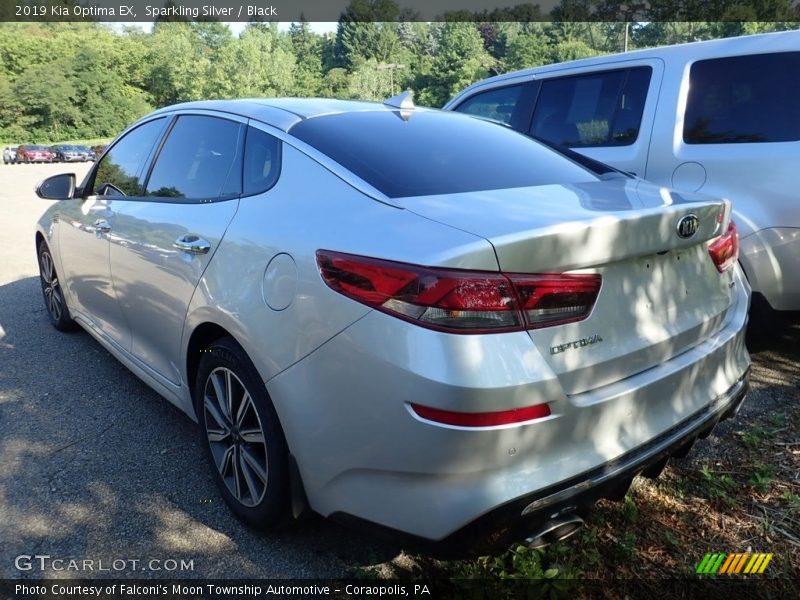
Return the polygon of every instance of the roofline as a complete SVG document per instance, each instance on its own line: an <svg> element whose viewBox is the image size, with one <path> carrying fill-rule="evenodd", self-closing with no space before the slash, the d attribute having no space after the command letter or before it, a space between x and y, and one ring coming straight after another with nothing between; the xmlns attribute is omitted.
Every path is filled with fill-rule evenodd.
<svg viewBox="0 0 800 600"><path fill-rule="evenodd" d="M543 75L562 70L601 65L608 63L614 60L623 61L659 58L665 54L673 54L683 52L690 48L696 48L700 47L704 50L711 50L729 45L733 46L753 40L800 36L800 31L796 30L783 31L730 37L645 48L625 52L609 53L591 57L521 69L487 78L472 84L460 92L445 104L443 108L447 110L460 102L461 98L479 88L492 87L518 79L522 81L535 79L537 75ZM800 50L800 42L797 49Z"/></svg>

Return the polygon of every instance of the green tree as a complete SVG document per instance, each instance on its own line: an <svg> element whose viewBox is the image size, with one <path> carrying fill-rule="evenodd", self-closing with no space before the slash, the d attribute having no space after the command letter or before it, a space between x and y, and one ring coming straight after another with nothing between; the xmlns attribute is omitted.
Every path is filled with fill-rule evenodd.
<svg viewBox="0 0 800 600"><path fill-rule="evenodd" d="M70 67L66 60L62 59L58 61L45 64L34 65L19 76L14 83L14 95L19 105L24 108L24 113L17 118L16 123L27 131L30 137L37 139L52 137L70 136L76 133L81 119L81 113L69 75Z"/></svg>
<svg viewBox="0 0 800 600"><path fill-rule="evenodd" d="M551 59L551 52L549 44L549 40L542 29L520 33L512 38L508 43L507 50L504 59L506 69L510 71L538 66L549 63Z"/></svg>
<svg viewBox="0 0 800 600"><path fill-rule="evenodd" d="M291 41L291 46L297 66L294 78L294 88L293 93L299 96L314 96L318 95L322 86L323 63L322 58L322 38L311 31L307 21L301 16L301 22L291 24L288 35Z"/></svg>
<svg viewBox="0 0 800 600"><path fill-rule="evenodd" d="M162 106L179 102L202 98L207 89L206 76L210 63L209 58L204 55L201 39L188 24L180 22L170 22L160 21L155 25L151 39L147 61L151 68L147 85L157 106Z"/></svg>
<svg viewBox="0 0 800 600"><path fill-rule="evenodd" d="M423 75L418 82L418 99L420 104L438 107L445 103L449 98L464 87L486 76L489 68L494 63L491 57L485 50L482 38L473 23L449 22L442 25L439 35L437 53L432 63L430 73Z"/></svg>
<svg viewBox="0 0 800 600"><path fill-rule="evenodd" d="M219 97L233 97L284 96L291 95L294 86L295 60L293 54L282 46L277 25L252 23L247 26L236 43L225 47L220 58L220 68L226 77L213 81Z"/></svg>

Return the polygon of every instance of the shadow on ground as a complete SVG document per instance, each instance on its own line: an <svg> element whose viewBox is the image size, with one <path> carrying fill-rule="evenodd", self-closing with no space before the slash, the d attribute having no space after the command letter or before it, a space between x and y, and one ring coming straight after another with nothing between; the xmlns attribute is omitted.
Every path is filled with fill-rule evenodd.
<svg viewBox="0 0 800 600"><path fill-rule="evenodd" d="M120 558L112 572L85 571L46 574L71 577L98 575L165 576L165 571L142 570L150 559L194 560L194 570L172 574L183 577L334 577L346 575L351 569L391 560L400 549L315 516L276 534L261 534L245 528L230 514L217 493L201 451L194 423L131 374L84 331L62 335L51 327L43 307L37 278L27 278L0 287L0 549L0 577L42 577L38 567L21 573L14 565L16 556L44 554L55 558L102 561L107 568Z"/></svg>

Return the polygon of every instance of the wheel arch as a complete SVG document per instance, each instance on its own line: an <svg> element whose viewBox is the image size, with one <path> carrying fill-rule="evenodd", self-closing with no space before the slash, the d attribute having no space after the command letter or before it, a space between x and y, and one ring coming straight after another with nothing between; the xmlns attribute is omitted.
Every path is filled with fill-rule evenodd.
<svg viewBox="0 0 800 600"><path fill-rule="evenodd" d="M192 401L192 410L195 420L198 420L197 409L194 394L194 385L201 357L201 351L217 340L228 336L241 345L233 334L226 329L215 322L205 321L196 326L192 331L188 343L186 353L186 369L187 385Z"/></svg>

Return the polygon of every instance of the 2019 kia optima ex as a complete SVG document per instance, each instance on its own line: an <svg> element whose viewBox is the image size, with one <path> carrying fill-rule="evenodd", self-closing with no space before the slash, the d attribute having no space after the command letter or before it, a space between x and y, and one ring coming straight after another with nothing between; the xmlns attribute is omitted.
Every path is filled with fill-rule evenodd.
<svg viewBox="0 0 800 600"><path fill-rule="evenodd" d="M623 494L635 474L657 475L669 456L682 452L737 409L746 392L749 357L742 340L750 293L736 262L738 240L728 201L674 192L553 150L513 130L466 116L416 107L403 95L383 104L311 99L283 99L191 102L158 110L137 122L114 141L78 187L73 174L50 177L37 188L40 196L57 200L40 219L36 236L43 294L51 321L60 331L77 322L146 383L198 421L202 442L223 497L242 521L259 528L270 528L309 507L320 514L369 523L422 540L481 548L527 537L532 546L568 535L597 497Z"/></svg>

